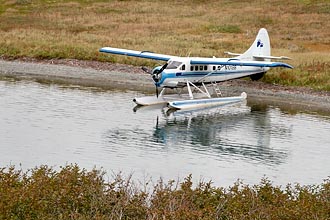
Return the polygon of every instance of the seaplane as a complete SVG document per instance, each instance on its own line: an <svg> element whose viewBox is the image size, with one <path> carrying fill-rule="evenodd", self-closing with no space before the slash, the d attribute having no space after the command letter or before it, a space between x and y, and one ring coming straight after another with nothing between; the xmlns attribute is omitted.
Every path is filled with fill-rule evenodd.
<svg viewBox="0 0 330 220"><path fill-rule="evenodd" d="M162 61L165 63L150 70L145 67L141 68L151 76L156 89L156 96L151 96L135 98L132 100L137 104L143 106L162 104L166 104L171 109L183 109L202 108L238 102L247 99L247 95L244 91L240 96L226 97L222 97L218 84L225 81L246 77L250 77L253 80L260 80L270 68L280 67L287 68L294 68L292 66L278 60L287 60L291 58L284 56L271 56L271 51L269 35L265 28L261 28L258 33L253 43L247 51L241 54L229 52L224 52L231 58L203 57L185 57L155 53L148 51L140 51L109 47L104 47L99 50L100 52ZM177 93L167 94L167 89L175 90ZM187 88L187 94L182 94L183 88Z"/></svg>

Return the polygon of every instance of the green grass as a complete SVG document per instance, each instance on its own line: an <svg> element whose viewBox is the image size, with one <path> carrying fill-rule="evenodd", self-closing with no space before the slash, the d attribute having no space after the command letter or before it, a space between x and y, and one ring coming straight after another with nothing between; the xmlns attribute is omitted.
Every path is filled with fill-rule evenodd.
<svg viewBox="0 0 330 220"><path fill-rule="evenodd" d="M98 49L104 46L109 46L132 49L153 51L164 54L217 57L222 57L224 51L243 52L251 45L260 27L266 27L270 34L273 56L282 55L294 58L288 62L297 68L289 71L280 69L270 71L270 76L264 79L265 82L303 86L323 90L329 90L329 72L325 69L318 69L316 73L304 69L314 61L319 61L326 64L330 63L330 2L326 0L311 1L307 0L287 1L283 0L267 1L184 1L133 1L129 0L119 1L61 0L57 1L43 0L0 0L0 56L9 58L30 57L41 59L61 58L106 61L139 65L146 65L154 66L156 62L103 54L98 53ZM293 79L297 77L302 82L293 82L281 77L288 76ZM317 81L313 77L306 74L317 75ZM302 80L297 76L303 76Z"/></svg>
<svg viewBox="0 0 330 220"><path fill-rule="evenodd" d="M207 25L205 29L209 32L214 33L218 33L216 32L223 33L240 33L242 32L239 26L235 25Z"/></svg>
<svg viewBox="0 0 330 220"><path fill-rule="evenodd" d="M310 61L312 62L296 67L294 71L288 70L275 70L268 74L263 79L264 82L271 83L280 84L290 86L308 87L312 88L316 90L330 91L330 63L326 62L314 61ZM291 73L294 72L294 74Z"/></svg>
<svg viewBox="0 0 330 220"><path fill-rule="evenodd" d="M303 186L299 185L275 186L266 178L262 179L258 185L247 185L239 181L226 188L213 186L211 182L192 183L192 175L187 176L182 182L160 180L153 184L149 182L138 184L132 180L131 176L124 178L122 174L115 175L110 178L103 171L94 169L90 171L80 168L76 165L69 165L56 170L46 166L41 166L25 172L12 166L0 169L0 219L243 219L325 219L330 219L330 182L329 178L319 185L311 185Z"/></svg>

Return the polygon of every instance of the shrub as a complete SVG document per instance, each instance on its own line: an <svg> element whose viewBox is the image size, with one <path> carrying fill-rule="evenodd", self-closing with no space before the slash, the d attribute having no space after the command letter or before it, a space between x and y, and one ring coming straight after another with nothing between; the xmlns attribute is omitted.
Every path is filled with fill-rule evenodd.
<svg viewBox="0 0 330 220"><path fill-rule="evenodd" d="M191 175L185 178L183 182L167 181L159 180L157 184L153 186L153 190L147 191L145 186L137 186L129 177L124 179L121 174L116 175L110 182L105 181L105 172L94 169L90 171L80 168L76 165L68 165L57 171L47 166L43 166L24 172L12 166L0 169L0 219L330 219L330 179L325 180L321 185L302 186L298 184L293 186L289 184L283 189L272 185L271 181L265 178L259 184L250 186L238 181L228 188L214 187L211 182L201 182L194 186Z"/></svg>

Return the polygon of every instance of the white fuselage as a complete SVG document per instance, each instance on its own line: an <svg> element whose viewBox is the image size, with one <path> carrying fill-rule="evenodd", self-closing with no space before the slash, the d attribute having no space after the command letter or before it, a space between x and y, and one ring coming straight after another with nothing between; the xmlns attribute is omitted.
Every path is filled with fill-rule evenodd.
<svg viewBox="0 0 330 220"><path fill-rule="evenodd" d="M267 67L261 67L229 65L198 65L190 64L190 58L182 58L168 61L168 66L164 70L159 76L157 81L154 82L157 87L167 87L172 88L184 86L186 85L187 81L197 84L200 83L208 83L219 82L248 76L268 71L270 69ZM213 58L219 61L228 61L228 58ZM159 70L161 66L154 68Z"/></svg>

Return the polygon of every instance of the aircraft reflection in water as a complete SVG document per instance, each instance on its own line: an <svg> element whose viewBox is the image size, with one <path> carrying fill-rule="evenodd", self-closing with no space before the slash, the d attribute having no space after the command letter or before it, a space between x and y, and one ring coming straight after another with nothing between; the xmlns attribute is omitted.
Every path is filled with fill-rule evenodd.
<svg viewBox="0 0 330 220"><path fill-rule="evenodd" d="M282 114L280 110L258 105L249 106L244 103L236 103L238 104L218 107L214 108L191 111L184 111L166 112L165 109L159 111L159 107L151 106L134 109L141 117L146 117L132 129L131 125L127 125L127 128L115 128L107 131L105 138L111 148L107 148L107 150L118 151L124 146L133 151L139 151L141 155L151 155L158 154L170 156L184 154L197 155L211 157L215 160L244 160L250 163L261 163L267 165L278 165L284 163L288 155L287 145L282 143L291 140L292 127L275 114Z"/></svg>
<svg viewBox="0 0 330 220"><path fill-rule="evenodd" d="M193 146L192 149L203 154L208 154L217 155L220 157L226 156L244 158L254 162L262 162L268 164L281 164L287 157L287 153L286 149L273 148L270 146L271 136L279 137L285 139L291 132L291 128L282 123L272 122L267 107L255 106L250 107L245 104L237 104L235 105L230 105L219 108L185 112L179 111L172 112L171 114L163 112L166 116L162 121L157 115L157 121L153 135L153 141L159 143L169 146L177 146L182 147L186 145Z"/></svg>

